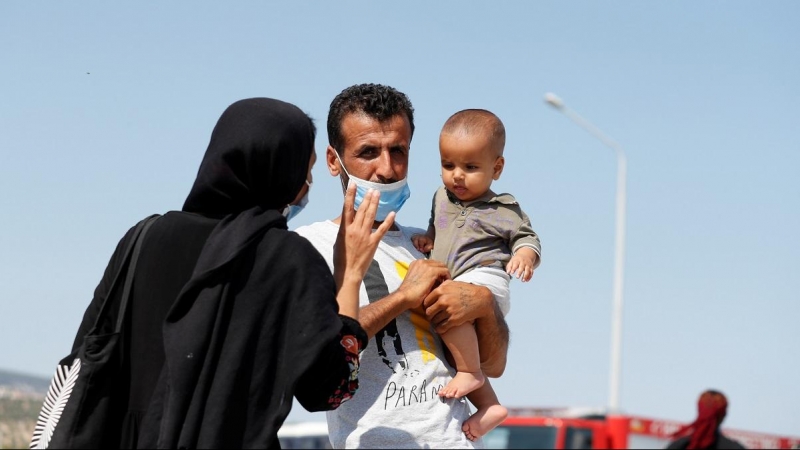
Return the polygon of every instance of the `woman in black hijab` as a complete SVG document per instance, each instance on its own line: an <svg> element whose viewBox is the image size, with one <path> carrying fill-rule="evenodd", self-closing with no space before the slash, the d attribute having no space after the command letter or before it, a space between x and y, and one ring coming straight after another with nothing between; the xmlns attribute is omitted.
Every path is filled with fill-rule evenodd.
<svg viewBox="0 0 800 450"><path fill-rule="evenodd" d="M287 230L286 214L306 201L314 157L315 128L310 118L293 105L273 99L259 98L238 101L227 108L217 123L193 187L181 211L167 212L153 224L142 245L125 332L127 380L121 380L114 401L120 429L111 431L111 446L154 448L225 448L280 447L276 435L290 410L294 396L309 411L334 409L357 389L358 353L366 343L366 335L357 322L359 284L391 219L373 234L371 228L378 196L370 195L368 207L353 211L354 188L349 189L343 212L346 218L339 232L335 278L320 254L305 239ZM107 294L132 234L130 230L119 244L87 310L74 345L79 346Z"/></svg>

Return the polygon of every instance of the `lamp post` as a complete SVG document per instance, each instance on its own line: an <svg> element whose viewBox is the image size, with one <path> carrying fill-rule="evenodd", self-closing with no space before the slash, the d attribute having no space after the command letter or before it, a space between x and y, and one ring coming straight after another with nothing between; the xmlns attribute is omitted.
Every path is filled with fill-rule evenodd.
<svg viewBox="0 0 800 450"><path fill-rule="evenodd" d="M611 414L619 412L619 403L621 364L621 348L622 326L624 260L626 201L626 156L619 144L605 135L595 126L567 107L559 97L552 93L547 93L544 98L546 103L561 112L578 125L615 151L617 159L615 236L615 257L613 291L612 330L610 380L609 407Z"/></svg>

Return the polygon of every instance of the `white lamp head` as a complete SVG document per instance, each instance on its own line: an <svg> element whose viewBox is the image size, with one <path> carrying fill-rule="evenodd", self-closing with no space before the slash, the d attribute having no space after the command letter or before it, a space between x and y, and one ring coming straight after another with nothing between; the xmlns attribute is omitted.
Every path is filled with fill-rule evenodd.
<svg viewBox="0 0 800 450"><path fill-rule="evenodd" d="M544 97L545 102L557 109L562 109L564 108L564 104L562 100L556 95L553 93L546 93Z"/></svg>

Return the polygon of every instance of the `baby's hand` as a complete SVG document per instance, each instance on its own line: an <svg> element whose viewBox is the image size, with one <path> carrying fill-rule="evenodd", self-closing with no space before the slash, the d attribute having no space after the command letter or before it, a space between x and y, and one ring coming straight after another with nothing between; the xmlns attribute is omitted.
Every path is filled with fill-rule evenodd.
<svg viewBox="0 0 800 450"><path fill-rule="evenodd" d="M520 279L524 282L528 281L532 278L535 260L538 256L535 252L527 248L522 248L516 252L507 265L506 270L511 276Z"/></svg>
<svg viewBox="0 0 800 450"><path fill-rule="evenodd" d="M423 253L427 254L433 247L434 241L429 236L421 234L415 234L417 235L412 235L411 239L413 243L417 250Z"/></svg>

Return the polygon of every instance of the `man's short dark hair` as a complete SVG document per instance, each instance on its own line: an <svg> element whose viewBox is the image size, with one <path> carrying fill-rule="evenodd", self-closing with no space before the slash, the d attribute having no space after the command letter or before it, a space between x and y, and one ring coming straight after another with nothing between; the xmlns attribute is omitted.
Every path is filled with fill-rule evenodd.
<svg viewBox="0 0 800 450"><path fill-rule="evenodd" d="M362 113L380 122L384 122L400 114L405 114L409 122L412 136L414 131L413 108L411 103L406 95L392 87L372 83L355 85L345 89L333 99L330 106L327 124L329 144L341 153L344 142L341 131L341 125L345 116L352 113Z"/></svg>

